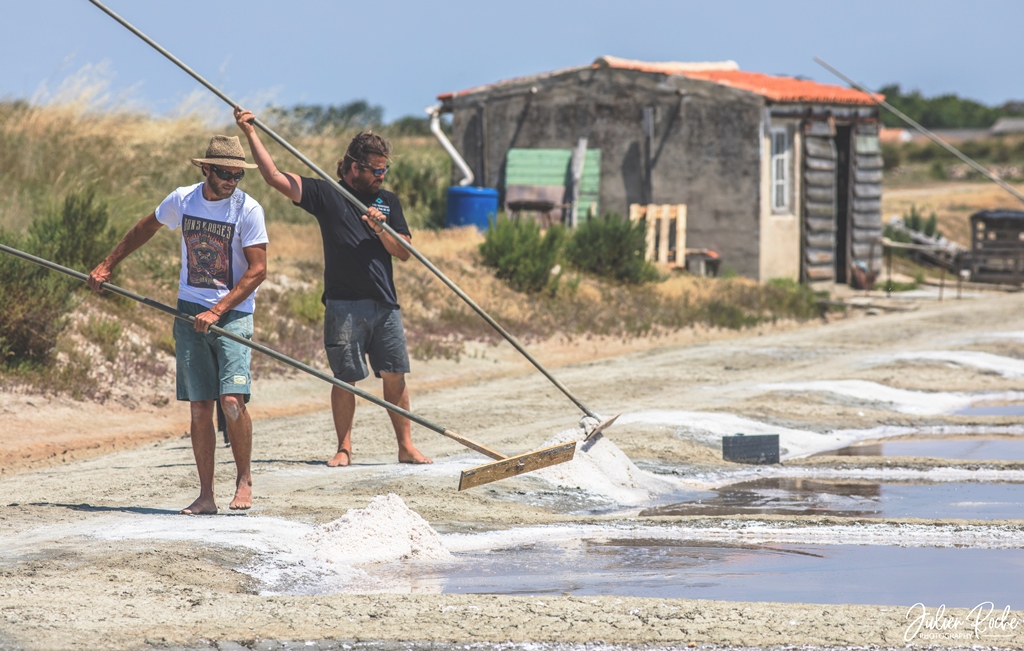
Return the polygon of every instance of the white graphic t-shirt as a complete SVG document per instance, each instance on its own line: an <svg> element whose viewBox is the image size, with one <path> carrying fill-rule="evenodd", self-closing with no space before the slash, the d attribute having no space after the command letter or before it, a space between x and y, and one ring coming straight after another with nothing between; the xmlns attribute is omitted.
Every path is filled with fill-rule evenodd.
<svg viewBox="0 0 1024 651"><path fill-rule="evenodd" d="M173 230L180 226L182 231L182 261L178 295L180 299L212 307L231 290L249 267L242 248L268 242L263 208L253 199L238 188L229 198L218 201L207 201L202 194L202 182L191 186L178 188L163 201L155 212L157 220ZM233 309L250 313L254 311L255 291Z"/></svg>

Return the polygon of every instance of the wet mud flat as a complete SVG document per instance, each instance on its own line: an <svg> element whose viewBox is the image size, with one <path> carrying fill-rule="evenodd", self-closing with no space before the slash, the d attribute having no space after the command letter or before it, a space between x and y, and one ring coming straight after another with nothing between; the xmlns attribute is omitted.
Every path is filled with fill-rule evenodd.
<svg viewBox="0 0 1024 651"><path fill-rule="evenodd" d="M603 439L566 464L461 493L453 489L459 471L481 461L456 445L417 431L418 442L437 462L428 468L397 465L387 416L360 407L353 467L338 471L322 465L332 437L329 413L261 421L255 426L255 507L248 513L186 519L173 514L194 497L195 476L188 440L180 439L0 479L0 649L80 648L392 648L569 649L934 647L1017 648L1024 646L1024 623L1013 582L1024 560L1024 521L1014 515L1024 468L1018 461L895 456L812 457L865 441L886 441L918 430L936 438L953 430L994 431L1012 442L1023 433L1010 415L953 413L988 400L1010 400L1018 382L990 324L1007 323L1024 309L1024 298L958 305L825 326L632 355L558 369L560 378L595 405L624 417ZM565 401L534 377L523 375L414 395L416 409L504 452L536 449L573 435ZM722 462L718 446L723 435L778 432L785 454L778 466L754 467ZM223 448L217 470L218 499L230 488L234 470Z"/></svg>

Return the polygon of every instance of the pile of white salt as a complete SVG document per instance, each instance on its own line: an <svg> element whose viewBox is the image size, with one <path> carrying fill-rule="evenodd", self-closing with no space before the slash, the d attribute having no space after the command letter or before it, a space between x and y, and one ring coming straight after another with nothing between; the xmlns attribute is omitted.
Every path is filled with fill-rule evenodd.
<svg viewBox="0 0 1024 651"><path fill-rule="evenodd" d="M375 496L365 508L350 510L336 520L321 526L306 536L306 540L314 550L318 558L329 563L352 565L392 562L406 560L447 560L451 555L440 536L425 519L410 509L398 495L392 494Z"/></svg>

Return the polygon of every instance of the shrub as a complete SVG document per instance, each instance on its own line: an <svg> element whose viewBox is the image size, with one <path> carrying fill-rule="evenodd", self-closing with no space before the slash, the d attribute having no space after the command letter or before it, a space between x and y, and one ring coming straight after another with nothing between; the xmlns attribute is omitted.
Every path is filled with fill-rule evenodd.
<svg viewBox="0 0 1024 651"><path fill-rule="evenodd" d="M389 189L400 197L407 222L413 228L427 228L436 230L444 227L447 195L451 173L450 161L437 155L419 155L416 160L396 156L387 179Z"/></svg>
<svg viewBox="0 0 1024 651"><path fill-rule="evenodd" d="M74 290L78 282L66 276L10 255L0 255L0 305L4 306L0 313L0 361L9 366L16 366L24 362L39 363L47 361L53 350L58 337L67 325L67 315L75 305ZM0 232L0 240L12 247L37 255L23 238L10 233Z"/></svg>
<svg viewBox="0 0 1024 651"><path fill-rule="evenodd" d="M535 293L557 284L551 275L560 257L565 244L566 232L561 226L552 226L542 236L540 227L535 221L527 219L511 220L504 216L500 216L491 222L484 241L479 248L484 264L497 270L497 277L506 280L512 288L525 293Z"/></svg>
<svg viewBox="0 0 1024 651"><path fill-rule="evenodd" d="M615 214L607 214L602 218L588 220L576 229L566 247L566 259L581 270L629 284L638 284L659 279L655 266L645 260L646 236L644 225L640 222L633 223Z"/></svg>
<svg viewBox="0 0 1024 651"><path fill-rule="evenodd" d="M91 317L82 329L82 333L91 341L99 346L107 360L112 362L116 359L118 351L117 345L122 333L122 326L116 321L111 319Z"/></svg>
<svg viewBox="0 0 1024 651"><path fill-rule="evenodd" d="M774 278L769 280L764 284L765 306L771 313L783 316L801 319L807 319L820 316L822 308L822 302L828 298L828 293L824 291L815 291L806 285L787 278Z"/></svg>
<svg viewBox="0 0 1024 651"><path fill-rule="evenodd" d="M291 314L307 325L314 326L321 324L324 318L324 306L321 299L324 289L322 280L315 288L290 293L288 301Z"/></svg>
<svg viewBox="0 0 1024 651"><path fill-rule="evenodd" d="M904 214L903 219L904 225L911 230L922 233L930 237L941 237L941 232L937 227L937 214L933 211L927 219L920 211L915 204L911 204L910 211ZM898 240L909 242L910 239L908 235L905 240Z"/></svg>
<svg viewBox="0 0 1024 651"><path fill-rule="evenodd" d="M0 357L6 364L17 364L22 362L43 363L49 360L59 335L67 325L67 315L76 304L75 290L85 286L81 282L57 272L8 255L0 256L0 305L5 306L0 312ZM0 233L0 240L26 252L81 271L89 271L104 258L117 239L116 233L107 225L108 217L105 205L95 203L91 192L84 195L68 194L62 211L33 221L26 236L18 236L12 233Z"/></svg>
<svg viewBox="0 0 1024 651"><path fill-rule="evenodd" d="M898 167L902 164L902 150L899 144L887 142L881 143L881 149L883 161L883 170L890 171Z"/></svg>
<svg viewBox="0 0 1024 651"><path fill-rule="evenodd" d="M63 210L33 221L29 228L29 245L39 256L68 267L84 272L90 271L103 260L118 241L118 235L109 222L109 215L105 204L96 201L92 191L82 194L72 193L65 197Z"/></svg>

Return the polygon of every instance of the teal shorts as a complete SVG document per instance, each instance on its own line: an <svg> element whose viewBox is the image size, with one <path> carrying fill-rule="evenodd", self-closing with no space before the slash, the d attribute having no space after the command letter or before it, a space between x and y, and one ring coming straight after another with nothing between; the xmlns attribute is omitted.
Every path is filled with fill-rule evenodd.
<svg viewBox="0 0 1024 651"><path fill-rule="evenodd" d="M250 371L251 349L242 344L210 332L198 333L192 323L176 319L173 330L175 343L177 375L177 399L181 401L196 401L215 400L225 394L241 394L247 396L251 393L251 376ZM251 313L232 310L225 313L215 325L234 334L251 340L253 333L253 318ZM203 305L178 299L177 306L178 311L195 316L210 309Z"/></svg>

